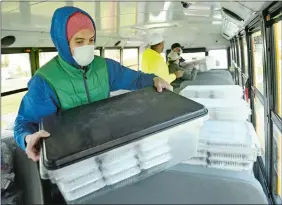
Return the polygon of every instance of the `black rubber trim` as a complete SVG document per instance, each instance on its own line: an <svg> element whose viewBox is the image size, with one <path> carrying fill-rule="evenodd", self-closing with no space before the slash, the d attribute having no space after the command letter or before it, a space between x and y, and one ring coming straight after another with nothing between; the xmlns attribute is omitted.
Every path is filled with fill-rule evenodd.
<svg viewBox="0 0 282 205"><path fill-rule="evenodd" d="M273 121L280 131L281 133L282 131L282 119L273 111L271 111L271 120Z"/></svg>
<svg viewBox="0 0 282 205"><path fill-rule="evenodd" d="M28 90L28 88L21 88L23 89L19 89L6 92L1 93L1 97L2 97L10 95L15 94L22 92L24 92Z"/></svg>

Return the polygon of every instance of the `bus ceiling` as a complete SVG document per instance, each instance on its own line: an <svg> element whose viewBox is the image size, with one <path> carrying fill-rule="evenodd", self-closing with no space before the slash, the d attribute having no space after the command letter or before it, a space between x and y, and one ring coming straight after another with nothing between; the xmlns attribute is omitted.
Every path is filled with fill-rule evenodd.
<svg viewBox="0 0 282 205"><path fill-rule="evenodd" d="M58 8L64 6L73 6L78 7L88 12L94 19L96 24L98 41L96 46L103 47L114 47L119 40L119 47L142 46L146 46L146 40L149 35L155 31L164 35L167 49L176 41L187 48L200 47L205 47L209 49L222 48L229 47L231 38L246 27L250 21L260 14L262 10L268 6L271 2L219 1L204 2L198 1L191 2L187 1L179 2L170 1L156 2L140 2L135 0L130 2L117 1L113 2L95 2L63 1L59 2L47 1L36 2L32 1L7 1L1 2L2 6L2 37L9 36L13 36L17 39L10 47L54 47L49 33L53 12Z"/></svg>

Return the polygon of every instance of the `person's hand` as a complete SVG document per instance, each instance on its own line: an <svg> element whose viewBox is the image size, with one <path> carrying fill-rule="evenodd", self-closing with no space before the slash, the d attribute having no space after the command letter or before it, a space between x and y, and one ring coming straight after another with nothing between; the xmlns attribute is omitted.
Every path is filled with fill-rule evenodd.
<svg viewBox="0 0 282 205"><path fill-rule="evenodd" d="M25 138L26 144L27 144L26 148L26 152L27 156L35 162L37 162L39 159L39 142L41 138L45 138L50 136L51 135L47 132L43 130L40 131L35 133L31 135L27 135Z"/></svg>
<svg viewBox="0 0 282 205"><path fill-rule="evenodd" d="M183 76L184 72L183 70L178 70L180 71L176 71L174 74L176 75L176 78L181 78Z"/></svg>
<svg viewBox="0 0 282 205"><path fill-rule="evenodd" d="M156 91L161 92L164 90L162 89L166 89L172 91L173 91L173 87L167 82L161 78L160 77L156 77L152 80L154 81L154 87L158 90Z"/></svg>

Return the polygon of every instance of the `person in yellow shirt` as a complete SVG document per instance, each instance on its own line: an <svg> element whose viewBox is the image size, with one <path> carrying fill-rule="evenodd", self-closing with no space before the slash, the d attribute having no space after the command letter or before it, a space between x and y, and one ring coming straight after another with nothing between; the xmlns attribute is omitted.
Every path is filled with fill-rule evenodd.
<svg viewBox="0 0 282 205"><path fill-rule="evenodd" d="M146 49L144 52L142 56L142 70L144 73L153 74L163 79L169 83L173 82L176 78L180 78L182 77L184 72L181 70L179 70L174 73L170 74L168 66L165 61L161 55L163 51L164 47L164 40L162 35L155 33L150 37L149 42L150 48Z"/></svg>

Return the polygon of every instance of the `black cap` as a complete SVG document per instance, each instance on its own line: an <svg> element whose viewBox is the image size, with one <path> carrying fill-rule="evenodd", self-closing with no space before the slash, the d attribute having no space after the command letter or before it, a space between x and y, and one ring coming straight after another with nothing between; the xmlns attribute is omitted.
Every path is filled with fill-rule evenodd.
<svg viewBox="0 0 282 205"><path fill-rule="evenodd" d="M181 45L178 43L174 43L173 45L172 43L171 50L172 50L178 47L181 48Z"/></svg>

